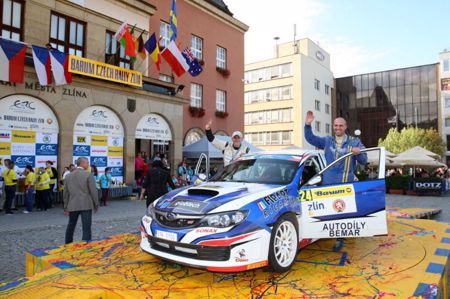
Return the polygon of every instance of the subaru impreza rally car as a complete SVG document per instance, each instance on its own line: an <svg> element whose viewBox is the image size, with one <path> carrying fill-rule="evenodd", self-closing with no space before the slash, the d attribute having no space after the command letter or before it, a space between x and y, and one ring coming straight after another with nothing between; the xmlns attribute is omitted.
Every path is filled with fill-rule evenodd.
<svg viewBox="0 0 450 299"><path fill-rule="evenodd" d="M219 272L241 271L268 266L274 271L281 272L287 271L295 261L296 253L302 248L319 238L363 237L387 234L386 211L385 213L384 148L363 149L363 152L376 151L378 158L379 170L377 179L322 186L321 179L324 173L342 159L346 159L349 155L344 156L327 166L322 152L305 150L270 152L261 152L244 156L226 167L209 181L197 185L174 190L161 197L149 206L148 210L141 222L141 249L155 256L177 263Z"/></svg>

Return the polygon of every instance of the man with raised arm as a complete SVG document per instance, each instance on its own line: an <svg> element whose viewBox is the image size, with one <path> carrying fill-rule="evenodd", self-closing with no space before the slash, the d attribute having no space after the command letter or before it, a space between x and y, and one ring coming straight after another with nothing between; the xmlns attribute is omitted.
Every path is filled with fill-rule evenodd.
<svg viewBox="0 0 450 299"><path fill-rule="evenodd" d="M208 141L212 143L215 147L222 151L223 153L224 166L226 166L236 159L249 152L250 148L246 146L242 143L243 139L243 135L242 132L238 131L233 132L231 136L232 142L228 142L220 140L213 135L211 129L211 125L212 121L210 120L205 127L206 134Z"/></svg>
<svg viewBox="0 0 450 299"><path fill-rule="evenodd" d="M352 155L334 165L332 168L324 172L322 184L324 185L349 182L354 181L354 172L357 162L363 165L367 164L367 154L359 152L365 148L360 139L346 134L347 124L346 119L339 117L334 120L333 125L334 136L330 136L320 137L313 134L311 124L314 120L313 112L308 111L306 116L304 129L305 139L312 145L324 150L326 160L328 165L337 159L349 153L352 153Z"/></svg>

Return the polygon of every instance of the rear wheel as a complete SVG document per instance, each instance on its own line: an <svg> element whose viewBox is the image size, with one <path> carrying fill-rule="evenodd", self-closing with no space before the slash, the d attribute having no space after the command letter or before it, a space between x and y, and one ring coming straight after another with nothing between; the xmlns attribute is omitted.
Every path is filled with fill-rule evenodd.
<svg viewBox="0 0 450 299"><path fill-rule="evenodd" d="M273 228L271 238L269 250L269 267L276 272L285 272L290 269L291 265L294 263L298 250L298 240L297 221L294 215L289 214L285 214L276 222Z"/></svg>

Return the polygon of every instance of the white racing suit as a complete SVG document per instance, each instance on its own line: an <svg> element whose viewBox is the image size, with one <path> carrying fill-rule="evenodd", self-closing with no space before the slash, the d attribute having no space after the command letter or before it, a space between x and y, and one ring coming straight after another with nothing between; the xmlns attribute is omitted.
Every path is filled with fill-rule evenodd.
<svg viewBox="0 0 450 299"><path fill-rule="evenodd" d="M241 145L238 149L234 148L233 143L220 140L213 135L211 130L206 130L206 135L208 139L208 141L212 143L214 146L220 150L222 150L224 163L224 168L234 160L249 152L250 148L246 146L241 143Z"/></svg>

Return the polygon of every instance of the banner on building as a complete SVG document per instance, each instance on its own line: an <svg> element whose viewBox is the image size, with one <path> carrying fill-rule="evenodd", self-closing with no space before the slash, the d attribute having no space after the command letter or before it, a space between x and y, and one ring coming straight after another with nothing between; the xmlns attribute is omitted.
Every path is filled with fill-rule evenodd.
<svg viewBox="0 0 450 299"><path fill-rule="evenodd" d="M76 119L74 129L74 133L82 138L86 138L86 144L93 145L101 144L107 136L124 136L124 129L122 123L115 112L106 107L102 106L94 105L83 110ZM93 144L91 139L92 135L97 136L94 140Z"/></svg>
<svg viewBox="0 0 450 299"><path fill-rule="evenodd" d="M100 79L134 86L141 87L143 86L142 79L142 73L137 71L127 69L81 57L73 55L69 55L69 72Z"/></svg>
<svg viewBox="0 0 450 299"><path fill-rule="evenodd" d="M172 141L172 134L169 125L165 119L161 116L157 114L151 113L141 118L137 126L135 135L137 139L157 140L166 141Z"/></svg>
<svg viewBox="0 0 450 299"><path fill-rule="evenodd" d="M42 101L34 97L26 95L11 95L0 100L0 160L11 159L19 168L21 173L28 164L34 168L39 167L45 167L47 161L53 161L55 168L57 164L58 148L58 137L59 127L57 119L52 110Z"/></svg>
<svg viewBox="0 0 450 299"><path fill-rule="evenodd" d="M124 181L123 174L123 155L124 151L123 146L123 137L112 136L82 135L74 135L73 140L73 161L75 162L78 157L85 157L89 159L90 165L96 165L99 175L103 174L106 167L110 167L113 180L118 183L122 183Z"/></svg>

